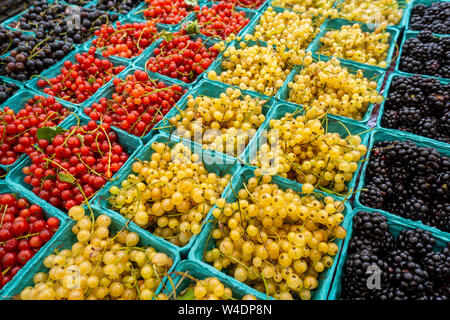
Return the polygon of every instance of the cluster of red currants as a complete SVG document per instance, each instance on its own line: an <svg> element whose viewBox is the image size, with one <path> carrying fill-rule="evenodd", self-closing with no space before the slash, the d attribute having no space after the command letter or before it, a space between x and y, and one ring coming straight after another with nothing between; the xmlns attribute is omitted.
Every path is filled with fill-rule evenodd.
<svg viewBox="0 0 450 320"><path fill-rule="evenodd" d="M100 29L95 31L95 34L98 38L93 39L93 45L98 49L102 50L102 54L106 59L110 56L118 56L124 58L132 58L138 56L157 39L157 29L153 21L146 22L134 22L126 23L116 22L116 26L114 29L111 25L105 24Z"/></svg>
<svg viewBox="0 0 450 320"><path fill-rule="evenodd" d="M236 6L241 7L252 9L258 9L267 1L265 0L221 0L223 1L232 4Z"/></svg>
<svg viewBox="0 0 450 320"><path fill-rule="evenodd" d="M191 35L186 34L184 30L174 33L171 39L163 39L159 47L154 49L154 56L150 57L146 64L146 68L152 72L159 73L172 78L178 79L184 82L189 83L194 82L201 73L206 70L218 55L219 51L214 47L207 47L201 38L194 39Z"/></svg>
<svg viewBox="0 0 450 320"><path fill-rule="evenodd" d="M188 4L185 0L144 0L148 5L147 9L144 10L143 14L145 18L160 23L172 25L177 24L191 12L199 9L198 5L193 6Z"/></svg>
<svg viewBox="0 0 450 320"><path fill-rule="evenodd" d="M48 202L55 207L68 210L73 206L82 204L86 199L90 199L123 165L129 157L118 141L118 136L107 123L98 124L94 121L90 121L85 125L73 126L68 130L55 130L55 135L46 139L38 140L38 149L29 154L32 164L23 168L24 182L32 186L32 191L42 199Z"/></svg>
<svg viewBox="0 0 450 320"><path fill-rule="evenodd" d="M0 109L0 140L1 144L0 149L0 164L5 165L10 165L14 163L22 153L30 154L34 150L33 146L36 142L36 133L38 128L46 126L54 126L58 124L66 118L70 114L70 110L64 107L61 103L57 102L53 96L47 97L37 95L28 100L24 107L16 113L6 105L3 111Z"/></svg>
<svg viewBox="0 0 450 320"><path fill-rule="evenodd" d="M187 91L178 85L167 86L164 82L151 79L145 71L137 70L133 74L129 74L124 81L117 78L113 80L115 87L111 99L103 97L97 102L83 110L92 120L101 120L104 122L140 137L145 136L167 113L184 94Z"/></svg>
<svg viewBox="0 0 450 320"><path fill-rule="evenodd" d="M95 47L91 47L87 53L75 54L76 64L69 60L65 61L63 66L60 71L61 73L55 77L50 79L38 79L37 86L44 89L44 93L54 96L73 103L81 103L88 99L100 89L105 84L111 80L116 75L124 70L126 66L120 65L115 67L112 62L105 59L100 59L95 57Z"/></svg>
<svg viewBox="0 0 450 320"><path fill-rule="evenodd" d="M244 26L248 24L250 20L245 17L245 12L241 11L236 11L233 4L222 1L210 7L204 6L197 12L197 19L200 30L201 33L207 36L217 37L224 40L231 34L237 34Z"/></svg>
<svg viewBox="0 0 450 320"><path fill-rule="evenodd" d="M25 198L17 198L12 194L8 193L0 194L0 289L6 285L15 275L39 250L43 245L49 241L60 225L59 219L55 217L45 218L41 207L35 204L30 204Z"/></svg>

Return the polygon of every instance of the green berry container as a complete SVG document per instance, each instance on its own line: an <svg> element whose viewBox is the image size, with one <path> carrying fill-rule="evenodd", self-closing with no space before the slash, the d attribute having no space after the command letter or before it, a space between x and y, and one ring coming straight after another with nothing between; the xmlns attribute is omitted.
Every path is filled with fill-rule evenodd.
<svg viewBox="0 0 450 320"><path fill-rule="evenodd" d="M215 98L219 98L221 93L225 93L228 88L236 89L236 88L219 82L203 79L194 87L187 92L182 102L177 104L177 106L171 109L162 120L160 127L162 131L176 135L176 126L170 124L170 119L176 115L180 114L181 110L185 110L187 107L188 99L187 97L191 95L195 98L199 96L205 96ZM262 108L262 114L267 117L275 102L273 98L266 100ZM264 96L251 91L246 91L242 91L242 95L248 95L258 100L262 99L265 100ZM244 149L238 154L240 155L228 154L226 155L230 157L235 157L239 158L243 153ZM202 145L202 139L200 136L198 140L194 138L195 143ZM205 149L208 145L204 145ZM217 151L215 152L219 153L221 152Z"/></svg>
<svg viewBox="0 0 450 320"><path fill-rule="evenodd" d="M385 128L383 127L382 126L382 121L384 114L384 109L387 98L388 100L389 93L393 80L398 77L406 77L408 78L412 76L412 75L406 73L400 72L396 71L398 72L392 72L388 77L385 86L384 92L383 94L384 100L380 107L376 124L378 128ZM398 129L386 128L392 131L395 131L406 132L420 139L423 137L416 134L405 131L399 130ZM450 79L445 79L447 80L440 80L440 83L443 85L450 83ZM422 138L429 139L430 139L440 143L446 143L435 139L424 137ZM423 75L420 75L421 77L426 78L431 78L435 79L435 77Z"/></svg>
<svg viewBox="0 0 450 320"><path fill-rule="evenodd" d="M46 97L51 97L43 93L40 93L31 89L23 88L19 90L3 104L1 108L3 111L6 106L12 109L16 113L20 111L26 104L28 100L33 98L36 95ZM1 165L0 163L0 168L4 169L7 172L9 172L19 165L21 161L29 157L25 154L22 154L13 164L7 165ZM73 113L77 112L77 108L76 106L61 100L56 99L56 101L63 105L63 106ZM70 115L59 124L62 126L69 121Z"/></svg>
<svg viewBox="0 0 450 320"><path fill-rule="evenodd" d="M212 231L218 221L212 217L210 221L202 231L200 235L196 240L189 254L188 259L199 262L204 262L204 256L207 251L215 248L215 243L211 236ZM338 239L334 241L339 247L339 251L332 266L321 274L319 278L319 285L312 293L312 300L327 300L334 274L337 267L338 257L342 251L343 239ZM227 189L224 195L227 203L236 201L236 196L238 191L249 178L254 176L254 168L244 165L233 177L230 188ZM224 272L222 273L229 283L234 283L234 286L241 288L243 292L252 293L256 291L256 298L264 300L273 298L264 293L254 290L247 285L238 281ZM276 183L283 191L289 188L302 195L301 188L301 184L286 180L278 176L272 176L272 183ZM348 203L344 202L345 207L343 213L346 216L341 224L347 231L351 221L351 215L352 209ZM343 197L331 196L336 200L341 201L345 201ZM313 191L323 196L329 196L320 191ZM215 205L212 210L217 207Z"/></svg>
<svg viewBox="0 0 450 320"><path fill-rule="evenodd" d="M350 22L346 20L342 19L328 19L323 25L321 32L317 35L310 48L311 52L321 57L326 56L319 53L321 46L321 38L323 38L328 31L339 30L344 26L350 26L356 23L360 25L362 32L371 32L375 30L374 26L370 26L366 24L359 22ZM341 62L346 62L354 65L360 68L367 68L381 71L382 72L388 69L390 64L394 60L393 56L396 46L400 32L397 28L391 27L387 27L385 31L389 33L389 47L386 59L387 67L383 68L376 65L365 64L350 59L338 58Z"/></svg>
<svg viewBox="0 0 450 320"><path fill-rule="evenodd" d="M178 85L187 91L178 101L172 108L173 109L179 108L179 106L184 105L184 102L187 97L188 93L192 86L183 82L180 84L174 79L166 77L163 78L160 74L152 73L145 71L148 73L150 78L156 82L162 82L168 86ZM98 90L98 95L96 95L95 99L88 104L83 104L83 107L79 109L79 114L87 118L89 118L84 111L84 107L91 107L92 103L97 102L102 98L110 99L115 91L115 87L112 82ZM169 126L168 119L171 118L166 118L172 110L169 111L163 119L156 123L149 133L144 136L137 138L141 139L144 144L157 134L159 130L166 130L166 127ZM120 79L125 79L129 74L133 75L136 70L146 71L137 67L130 67L123 71L118 77ZM117 131L123 132L125 134L131 134L119 128L115 127Z"/></svg>
<svg viewBox="0 0 450 320"><path fill-rule="evenodd" d="M55 77L61 74L61 69L65 68L64 65L65 61L70 61L75 64L77 62L76 55L86 53L89 51L80 49L74 52L57 63L37 76L32 77L30 81L27 82L27 87L32 89L40 93L44 93L42 88L37 85L38 80L42 79L46 81ZM126 68L116 75L109 81L103 84L97 91L84 101L81 103L75 103L67 101L67 104L73 105L74 107L79 108L85 105L89 105L93 102L99 98L99 94L102 88L112 83L114 77L118 77L126 71L130 64L123 60L119 60L113 57L108 58L104 58L101 54L95 53L95 57L98 59L111 61L114 67L123 66ZM54 98L58 99L58 97Z"/></svg>
<svg viewBox="0 0 450 320"><path fill-rule="evenodd" d="M374 147L375 143L383 141L411 141L421 147L430 147L435 149L443 156L450 156L450 145L430 139L397 130L386 129L382 128L376 128L371 133L370 143L369 144L367 157L368 161L365 161L361 172L356 195L354 205L364 209L368 209L370 208L361 203L360 199L361 191L366 186L366 173L372 151ZM450 233L442 231L434 227L426 225L420 221L415 221L398 216L380 209L375 209L385 215L385 216L394 218L410 225L416 227L432 232L439 232L444 234L450 237Z"/></svg>
<svg viewBox="0 0 450 320"><path fill-rule="evenodd" d="M146 55L142 55L137 59L133 62L134 68L135 67L147 70L146 64L150 57L155 57L154 51L157 47L158 49L164 40L160 38L153 43L150 51ZM147 72L151 75L155 74L159 75L162 79L171 80L180 84L188 84L194 87L201 80L203 75L207 74L212 68L215 60L217 60L220 56L220 52L217 57L211 64L203 73L198 75L194 81L190 83L186 83L178 79L172 78L168 76L153 72L149 71ZM200 38L204 44L207 48L211 48L218 42L217 39L207 37L201 34L193 34L189 37L194 40ZM172 33L177 31L171 31Z"/></svg>
<svg viewBox="0 0 450 320"><path fill-rule="evenodd" d="M235 159L222 154L203 149L202 146L190 141L181 139L175 136L162 132L153 137L132 159L143 161L149 161L154 152L151 146L153 142L163 143L171 147L178 143L182 143L190 148L192 152L201 156L200 159L208 172L212 172L222 176L228 173L234 175L239 167L239 165ZM120 215L120 213L113 210L107 200L111 196L109 191L112 186L121 186L121 182L127 179L128 175L132 173L132 164L136 161L128 161L121 169L116 179L107 183L93 199L91 203L105 211ZM194 235L186 245L182 247L178 247L181 255L186 256L198 235ZM209 212L203 221L202 230L205 228L205 224L211 219L212 214ZM131 221L130 225L137 227L147 234L151 234L151 232L140 228L135 222ZM169 244L170 242L162 238L158 237L163 242ZM227 188L222 192L226 192Z"/></svg>
<svg viewBox="0 0 450 320"><path fill-rule="evenodd" d="M417 31L405 31L403 35L403 36L399 52L398 57L396 62L395 71L410 75L414 75L413 74L402 70L401 67L402 53L405 42L412 38L416 38L419 32ZM423 74L434 78L435 78L439 80L447 80L447 78L442 77L438 77L426 74ZM443 37L449 37L449 35L433 35L438 38Z"/></svg>
<svg viewBox="0 0 450 320"><path fill-rule="evenodd" d="M372 67L368 67L358 66L353 63L345 62L340 60L340 66L348 69L349 73L355 74L358 70L362 70L364 77L371 80L376 81L377 85L376 91L380 93L384 80L386 72L377 68ZM285 81L283 86L278 92L276 98L284 102L298 106L300 106L293 102L288 101L290 91L289 84L290 82L294 82L295 76L301 72L304 66L296 66L292 71ZM376 104L372 103L368 103L367 110L363 117L361 121L356 120L346 117L338 115L333 115L334 117L342 119L349 119L357 122L363 125L367 125L373 112L374 108ZM320 55L312 54L313 60L314 62L321 61L328 61L333 57L324 56Z"/></svg>
<svg viewBox="0 0 450 320"><path fill-rule="evenodd" d="M264 135L270 130L270 121L274 119L281 119L287 112L299 116L304 114L304 110L299 106L282 102L274 104L265 121L261 126L252 140L244 151L244 159L243 161L246 165L257 168L251 164L262 144L267 143L267 139ZM345 139L349 134L358 135L361 137L361 144L366 146L369 144L370 132L371 128L360 124L356 121L344 118L344 119L329 115L328 117L324 118L322 125L325 128L326 132L335 132ZM354 173L352 180L346 183L347 189L355 192L357 189L357 178L362 165L367 157L367 153L358 163L358 168ZM332 191L322 187L320 190L330 194L334 194ZM277 175L277 177L283 181L290 182L292 181ZM342 194L337 194L335 195L342 196Z"/></svg>
<svg viewBox="0 0 450 320"><path fill-rule="evenodd" d="M39 251L32 257L4 287L0 289L0 300L8 299L8 291L20 284L27 275L30 267L41 260L43 253L45 253L51 245L52 241L60 237L70 225L69 219L66 215L62 215L51 207L47 203L36 196L29 196L24 194L21 187L15 187L8 184L4 181L0 181L0 194L10 193L18 197L25 198L31 204L39 205L42 209L45 219L52 217L58 218L60 222L60 225L58 229L49 241L41 247Z"/></svg>
<svg viewBox="0 0 450 320"><path fill-rule="evenodd" d="M22 189L24 194L30 197L32 196L36 196L32 191L32 187L23 181L25 175L23 172L23 168L32 164L31 159L27 157L14 167L14 168L6 178L7 183L16 187L20 186ZM117 133L119 143L129 156L129 159L125 162L124 166L131 162L135 156L141 149L143 145L142 141L138 138L132 135L119 131L113 127L110 129ZM87 124L90 120L82 116L70 115L60 126L65 129L69 129L78 124L83 125ZM58 210L63 215L67 215L67 211L51 206L54 210ZM113 180L120 175L122 168L112 176ZM96 192L98 193L103 189L101 188ZM88 202L92 203L92 199Z"/></svg>
<svg viewBox="0 0 450 320"><path fill-rule="evenodd" d="M341 300L342 284L342 278L344 274L344 270L347 257L349 253L349 244L352 236L353 228L353 217L359 212L364 211L370 213L379 212L388 219L389 230L396 240L401 230L406 229L414 229L419 227L406 221L399 219L395 216L387 215L382 211L370 208L357 206L351 215L351 220L347 231L347 235L344 241L336 270L336 273L328 296L328 300ZM438 231L431 231L432 234L436 241L434 251L438 251L445 246L450 241L450 237Z"/></svg>
<svg viewBox="0 0 450 320"><path fill-rule="evenodd" d="M250 294L257 295L261 293L252 288L238 285L237 281L231 282L230 279L216 269L205 263L188 259L186 260L182 260L175 268L170 275L166 275L167 280L165 281L166 286L162 292L168 295L170 299L179 300L186 300L182 298L179 298L182 291L195 283L190 277L192 277L198 280L202 280L209 277L214 277L220 280L220 281L226 288L230 288L233 294L232 297L239 300L246 295ZM188 276L184 276L185 273ZM171 282L169 279L170 276Z"/></svg>
<svg viewBox="0 0 450 320"><path fill-rule="evenodd" d="M76 235L72 233L72 228L75 224L75 221L71 220L57 237L53 237L46 246L46 250L41 251L32 264L28 265L26 270L20 275L20 280L15 283L2 292L2 300L8 300L13 299L13 297L20 294L22 290L29 286L33 286L33 278L36 273L41 272L47 272L50 270L42 264L44 260L49 254L54 254L56 250L60 251L64 249L71 249L72 245L77 241ZM110 232L118 232L124 228L139 235L140 239L138 246L142 247L147 246L153 247L156 251L166 253L169 257L173 259L173 265L169 272L171 272L180 260L179 252L174 247L170 246L147 234L135 226L129 225L124 221L106 211L94 207L92 212L95 217L104 214L111 218ZM155 293L158 294L164 286L164 281L159 286ZM89 211L85 212L89 215Z"/></svg>
<svg viewBox="0 0 450 320"><path fill-rule="evenodd" d="M395 27L401 30L405 27L407 19L407 14L409 9L410 3L411 0L397 0L396 2L398 3L399 7L403 9L402 17L400 21L395 25L391 25L389 26ZM341 4L347 1L348 0L338 0L336 3L335 8L337 8L340 14L340 11L341 13L340 6Z"/></svg>
<svg viewBox="0 0 450 320"><path fill-rule="evenodd" d="M428 7L434 2L448 2L448 0L438 1L440 0L410 0L410 4L408 10L406 14L405 21L405 27L406 31L421 31L419 30L415 30L411 29L410 22L412 14L412 9L413 11L414 7L420 4L424 5L427 7ZM444 34L439 34L440 35L446 35ZM438 34L435 33L437 36Z"/></svg>

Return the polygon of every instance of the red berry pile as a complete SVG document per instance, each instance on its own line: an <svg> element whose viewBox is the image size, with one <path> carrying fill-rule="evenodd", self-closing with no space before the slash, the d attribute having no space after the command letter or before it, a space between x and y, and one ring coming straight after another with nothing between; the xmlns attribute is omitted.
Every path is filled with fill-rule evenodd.
<svg viewBox="0 0 450 320"><path fill-rule="evenodd" d="M57 102L53 96L46 97L37 95L28 100L24 107L16 114L11 108L5 106L3 111L0 109L0 164L5 165L9 165L14 163L22 153L30 154L34 150L33 146L36 142L36 135L37 129L46 126L54 126L58 124L62 121L70 114L70 110L64 107L61 103Z"/></svg>
<svg viewBox="0 0 450 320"><path fill-rule="evenodd" d="M172 39L164 39L159 47L154 49L154 56L149 58L145 66L149 71L162 74L172 78L175 78L187 83L195 81L200 74L208 68L213 61L218 55L219 51L214 47L207 48L202 38L193 39L190 35L185 34L185 31L174 33Z"/></svg>
<svg viewBox="0 0 450 320"><path fill-rule="evenodd" d="M221 0L223 1L234 5L238 7L242 7L252 9L258 9L260 8L262 4L264 4L266 0Z"/></svg>
<svg viewBox="0 0 450 320"><path fill-rule="evenodd" d="M143 14L145 18L159 23L168 24L172 25L177 24L191 12L199 9L199 5L193 6L188 5L185 0L144 0L148 4L148 8L144 10Z"/></svg>
<svg viewBox="0 0 450 320"><path fill-rule="evenodd" d="M245 13L242 11L236 11L233 4L222 1L208 9L208 6L203 6L197 13L197 19L200 30L201 33L207 36L217 37L224 40L232 33L237 34L244 26L248 24L250 20L245 17Z"/></svg>
<svg viewBox="0 0 450 320"><path fill-rule="evenodd" d="M110 25L104 24L100 29L95 31L95 35L99 37L93 40L93 45L98 49L103 50L102 54L106 59L110 56L118 56L124 58L132 58L138 56L157 39L157 29L154 23L149 21L141 23L137 22L120 24L118 21L115 28Z"/></svg>
<svg viewBox="0 0 450 320"><path fill-rule="evenodd" d="M81 103L88 99L100 89L105 84L113 78L113 76L118 74L126 68L122 65L115 67L112 62L105 59L100 59L95 57L95 47L91 47L88 52L75 55L76 63L66 60L60 71L61 73L55 77L50 79L39 79L37 82L38 87L43 88L44 93L54 96L73 103Z"/></svg>
<svg viewBox="0 0 450 320"><path fill-rule="evenodd" d="M25 198L17 198L12 194L8 193L0 194L0 289L6 285L15 275L39 250L42 246L50 240L58 228L60 223L59 219L55 217L51 217L46 220L41 207L35 204L30 204Z"/></svg>
<svg viewBox="0 0 450 320"><path fill-rule="evenodd" d="M183 95L187 91L178 85L167 86L164 82L152 80L145 71L137 70L132 74L128 75L124 81L117 78L113 80L115 88L111 99L101 98L98 103L94 103L89 107L85 107L84 112L93 120L101 120L104 122L140 137L145 136L167 113Z"/></svg>
<svg viewBox="0 0 450 320"><path fill-rule="evenodd" d="M99 125L94 121L89 121L87 125L73 126L68 130L64 130L58 127L54 127L56 134L51 138L38 140L38 150L30 153L31 165L23 168L24 182L32 186L32 191L41 198L57 208L69 210L73 206L81 204L87 199L91 198L123 165L127 161L128 156L119 143L117 134L111 130L109 125L105 123Z"/></svg>

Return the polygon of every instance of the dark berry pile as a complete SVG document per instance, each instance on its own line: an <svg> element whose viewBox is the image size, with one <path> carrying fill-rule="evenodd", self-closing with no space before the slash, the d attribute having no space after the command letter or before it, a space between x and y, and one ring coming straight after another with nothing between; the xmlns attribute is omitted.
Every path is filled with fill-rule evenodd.
<svg viewBox="0 0 450 320"><path fill-rule="evenodd" d="M6 54L6 53L15 48L16 48L19 43L24 40L23 37L24 37L21 31L19 30L12 30L8 29L3 26L0 25L0 55Z"/></svg>
<svg viewBox="0 0 450 320"><path fill-rule="evenodd" d="M398 77L394 78L389 89L389 93L385 103L385 111L382 118L381 125L386 128L397 129L409 132L448 143L450 143L450 84L441 84L437 79L427 78L417 75L410 77Z"/></svg>
<svg viewBox="0 0 450 320"><path fill-rule="evenodd" d="M99 0L96 6L97 9L105 11L117 12L121 14L126 14L133 9L142 2L140 1L142 0Z"/></svg>
<svg viewBox="0 0 450 320"><path fill-rule="evenodd" d="M11 97L15 92L19 89L17 85L11 83L10 85L8 82L8 84L0 80L0 104L1 104Z"/></svg>
<svg viewBox="0 0 450 320"><path fill-rule="evenodd" d="M88 3L92 1L90 0L64 0L66 3L79 6L83 6L88 4Z"/></svg>
<svg viewBox="0 0 450 320"><path fill-rule="evenodd" d="M387 218L377 212L371 213L360 211L353 218L353 232L349 247L342 278L342 287L341 298L347 300L448 300L450 296L450 242L439 251L433 251L436 242L430 232L419 229L404 229L400 231L396 241L389 230ZM379 278L379 283L374 279Z"/></svg>
<svg viewBox="0 0 450 320"><path fill-rule="evenodd" d="M438 151L430 147L420 147L410 141L382 141L374 144L369 161L366 174L366 182L360 198L362 204L372 208L381 209L399 216L416 221L420 220L425 224L450 232L450 193L448 189L450 182L450 161L449 157L441 155Z"/></svg>
<svg viewBox="0 0 450 320"><path fill-rule="evenodd" d="M429 31L422 31L418 33L416 38L410 38L404 42L400 59L400 70L405 72L422 74L446 78L450 78L450 37L436 37Z"/></svg>
<svg viewBox="0 0 450 320"><path fill-rule="evenodd" d="M450 34L450 2L434 2L428 7L423 4L418 4L413 7L411 12L410 23L410 30L427 30L435 33L442 34Z"/></svg>

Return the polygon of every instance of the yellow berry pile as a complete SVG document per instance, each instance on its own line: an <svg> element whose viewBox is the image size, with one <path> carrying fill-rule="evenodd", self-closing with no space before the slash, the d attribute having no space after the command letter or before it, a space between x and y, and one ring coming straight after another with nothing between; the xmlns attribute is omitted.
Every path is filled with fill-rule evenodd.
<svg viewBox="0 0 450 320"><path fill-rule="evenodd" d="M319 53L328 56L335 56L340 58L352 60L361 63L376 65L382 68L386 68L389 64L386 62L387 54L389 47L389 40L390 34L379 27L372 32L364 32L359 24L356 23L352 25L344 25L338 30L333 30L326 32L320 40L320 46Z"/></svg>
<svg viewBox="0 0 450 320"><path fill-rule="evenodd" d="M304 50L286 50L286 46L278 46L275 48L271 46L266 47L258 45L253 45L247 46L246 42L240 42L237 46L231 45L222 53L225 59L221 64L223 70L219 75L214 71L208 72L208 78L228 84L237 86L242 90L248 90L260 92L268 96L274 96L283 84L292 69L293 65L301 64L302 58L305 54Z"/></svg>
<svg viewBox="0 0 450 320"><path fill-rule="evenodd" d="M233 156L238 156L244 151L245 147L255 134L257 130L264 121L266 116L262 113L262 108L266 101L258 98L253 98L249 95L244 95L239 89L235 89L228 87L226 91L221 93L219 98L214 98L206 96L188 96L187 108L169 120L176 128L174 134L184 138L194 140L195 137L200 136L201 141L195 141L207 146L210 149L215 150Z"/></svg>
<svg viewBox="0 0 450 320"><path fill-rule="evenodd" d="M303 184L302 191L306 193L312 193L314 188L323 187L339 193L347 191L346 183L351 180L358 167L358 163L367 152L366 146L361 143L361 137L357 135L349 135L344 138L334 132L327 132L321 120L317 115L319 113L317 109L313 108L303 115L296 115L288 112L280 119L271 119L269 131L264 132L265 141L260 147L254 158L250 160L250 164L254 165L262 170L256 170L255 174L262 173L272 175L276 174Z"/></svg>
<svg viewBox="0 0 450 320"><path fill-rule="evenodd" d="M99 215L95 221L85 215L83 207L75 206L69 210L69 216L77 221L72 230L78 241L73 244L71 248L57 251L44 259L43 264L50 271L36 273L33 279L35 285L24 288L18 297L23 300L150 300L157 297L155 292L162 280L173 264L173 260L164 253L158 252L152 247L139 246L140 237L137 233L123 229L113 235L109 229L112 220L106 215Z"/></svg>
<svg viewBox="0 0 450 320"><path fill-rule="evenodd" d="M258 25L256 25L252 39L264 41L269 45L284 45L290 49L300 49L305 50L317 34L319 29L313 22L311 17L287 10L280 12L275 11L272 7L268 7L268 8L261 17Z"/></svg>
<svg viewBox="0 0 450 320"><path fill-rule="evenodd" d="M200 156L194 153L182 143L175 144L172 148L163 143L154 142L150 145L154 152L148 161L137 161L132 164L132 172L126 179L121 182L121 187L113 186L109 189L111 196L108 201L112 209L118 212L126 218L131 219L139 226L148 230L157 236L165 239L178 246L184 246L189 242L192 236L199 233L204 219L229 182L231 175L227 174L222 177L207 171L203 163L199 162Z"/></svg>
<svg viewBox="0 0 450 320"><path fill-rule="evenodd" d="M312 292L319 284L319 278L322 272L331 267L339 248L334 242L335 238L343 239L346 235L346 231L340 224L344 219L342 202L320 195L299 195L291 189L281 190L276 183L271 183L271 176L265 175L257 177L251 177L237 193L239 200L231 203L225 202L225 199L219 199L213 212L214 217L218 220L217 226L211 233L217 247L205 253L205 260L217 269L222 270L237 280L277 299L298 299L307 300L311 299Z"/></svg>
<svg viewBox="0 0 450 320"><path fill-rule="evenodd" d="M339 17L343 18L350 21L356 21L373 24L376 24L383 28L389 25L395 25L399 23L403 14L403 10L397 0L345 0L338 4L337 8L339 11Z"/></svg>
<svg viewBox="0 0 450 320"><path fill-rule="evenodd" d="M333 57L327 61L314 61L311 56L306 56L303 61L301 70L288 85L289 91L288 101L302 105L305 107L316 107L321 110L330 114L343 116L358 120L361 120L366 112L370 103L382 103L383 97L376 91L377 85L376 79L369 79L364 77L362 70L352 73L345 67L341 66L339 59Z"/></svg>
<svg viewBox="0 0 450 320"><path fill-rule="evenodd" d="M336 9L332 8L334 1L326 0L273 0L270 6L285 8L301 14L305 17L307 16L314 19L318 26L325 21L326 18L335 18L338 16L338 12Z"/></svg>
<svg viewBox="0 0 450 320"><path fill-rule="evenodd" d="M214 277L207 277L203 279L199 280L189 276L194 282L180 293L178 299L182 297L184 301L185 300L228 300L235 299L232 292L230 288L226 287L218 278ZM248 294L243 296L240 300L257 300L255 296L250 294Z"/></svg>

